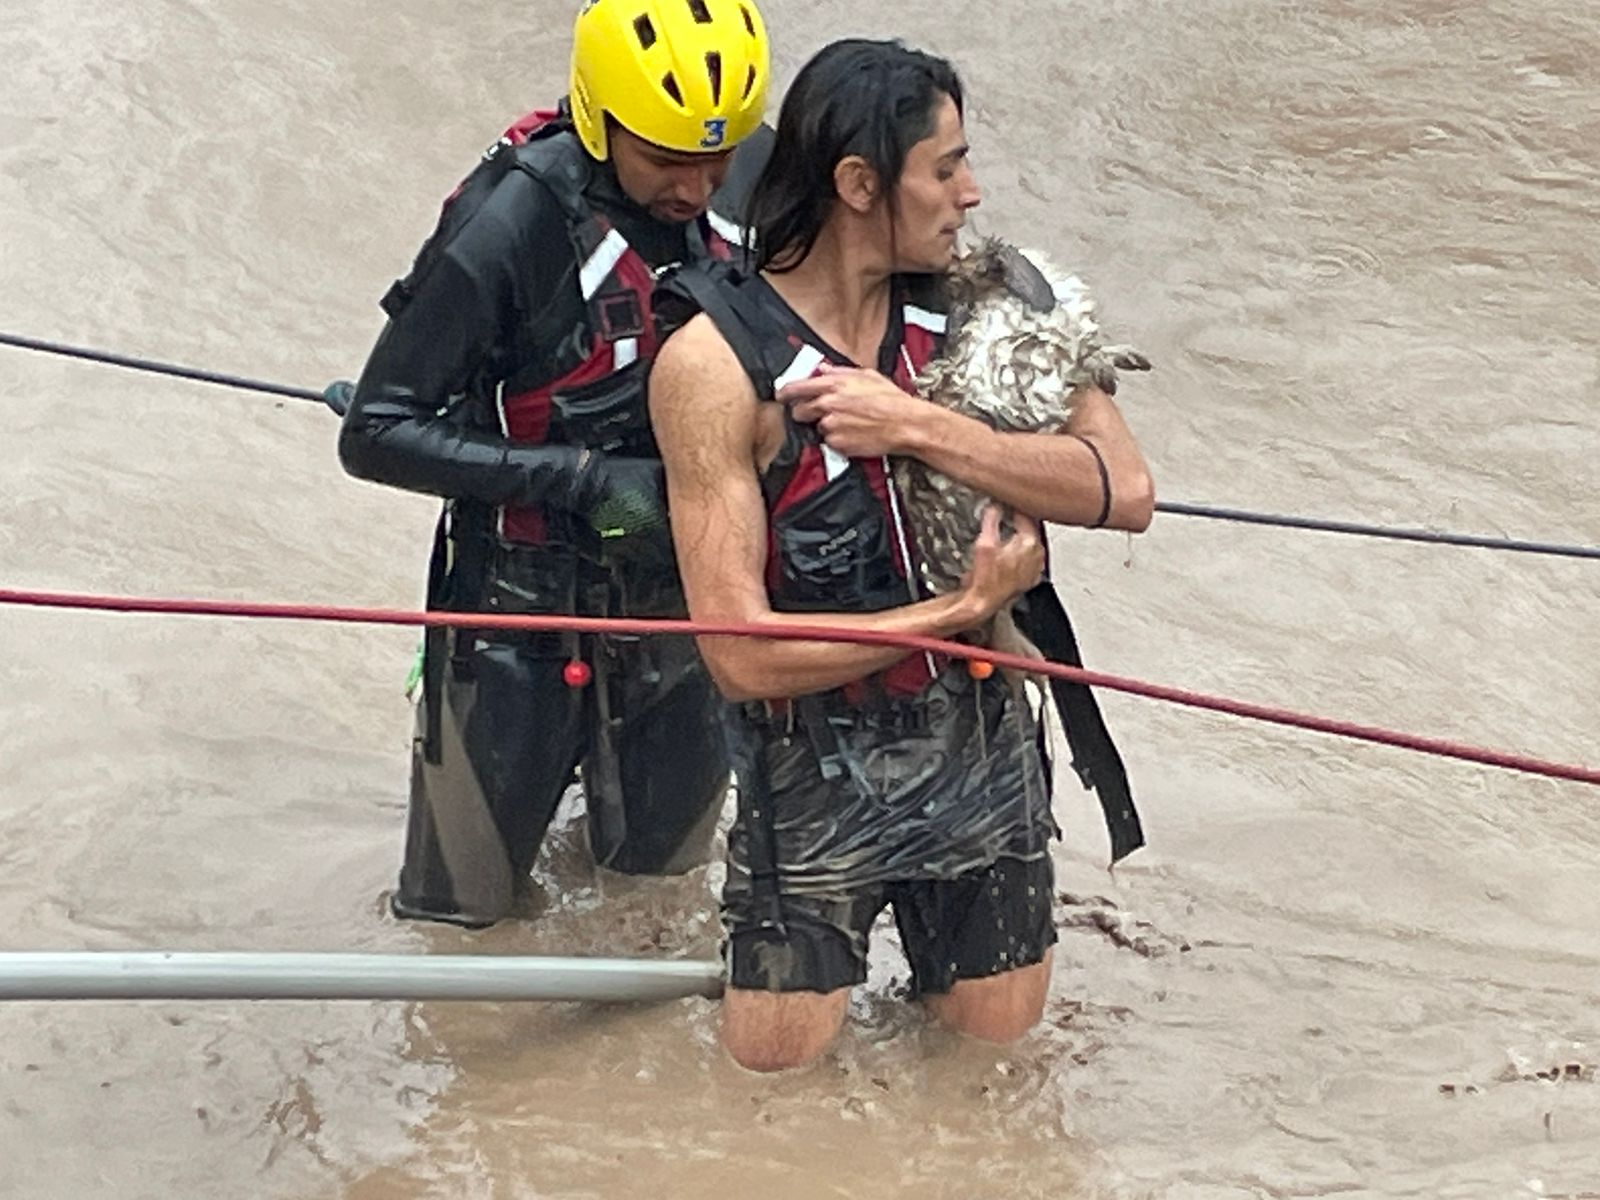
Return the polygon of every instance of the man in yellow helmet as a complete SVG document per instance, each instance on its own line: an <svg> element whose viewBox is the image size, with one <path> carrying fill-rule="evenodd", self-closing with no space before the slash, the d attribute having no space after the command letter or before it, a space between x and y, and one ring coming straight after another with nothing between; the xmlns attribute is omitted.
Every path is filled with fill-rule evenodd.
<svg viewBox="0 0 1600 1200"><path fill-rule="evenodd" d="M445 498L429 570L428 607L455 611L682 616L683 600L664 519L661 467L644 404L644 379L657 342L650 301L655 275L666 265L729 252L710 204L730 173L732 150L760 128L770 71L765 27L751 0L590 0L576 19L569 97L555 111L534 113L513 125L450 199L411 272L383 298L389 318L348 401L338 449L352 475ZM687 641L433 629L425 637L405 858L391 906L396 915L484 926L511 912L559 800L581 765L591 847L599 864L630 873L678 873L704 860L728 776L715 733L714 693Z"/></svg>

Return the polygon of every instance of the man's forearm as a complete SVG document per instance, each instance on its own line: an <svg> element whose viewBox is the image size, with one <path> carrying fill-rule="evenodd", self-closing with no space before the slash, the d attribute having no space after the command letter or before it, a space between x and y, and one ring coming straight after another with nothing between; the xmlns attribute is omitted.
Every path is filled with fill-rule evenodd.
<svg viewBox="0 0 1600 1200"><path fill-rule="evenodd" d="M1148 526L1153 509L1153 489L1149 474L1128 429L1108 397L1091 392L1066 428L1073 436L1043 433L998 433L978 420L932 406L908 433L908 452L930 466L1007 505L1044 521L1087 526L1103 522L1111 527L1139 531Z"/></svg>
<svg viewBox="0 0 1600 1200"><path fill-rule="evenodd" d="M703 654L722 693L732 701L791 698L849 684L890 667L911 653L902 647L835 642L764 639L757 637L699 639ZM940 638L947 638L977 626L984 619L970 596L964 593L953 593L878 613L771 613L753 623L825 627Z"/></svg>
<svg viewBox="0 0 1600 1200"><path fill-rule="evenodd" d="M578 451L570 447L517 445L498 434L469 430L458 418L439 416L432 406L396 390L375 394L358 392L339 434L339 457L346 470L358 477L410 490L455 499L471 499L490 504L560 503L572 491L577 477Z"/></svg>
<svg viewBox="0 0 1600 1200"><path fill-rule="evenodd" d="M935 408L924 430L919 431L912 453L928 465L1007 505L1040 519L1062 523L1088 525L1096 519L1103 505L1103 488L1092 450L1075 438L1048 434L998 433L972 418Z"/></svg>

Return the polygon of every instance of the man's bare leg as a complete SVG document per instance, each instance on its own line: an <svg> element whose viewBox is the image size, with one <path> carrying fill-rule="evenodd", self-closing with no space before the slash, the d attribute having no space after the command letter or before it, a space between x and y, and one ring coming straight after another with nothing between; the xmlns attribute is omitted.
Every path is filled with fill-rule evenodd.
<svg viewBox="0 0 1600 1200"><path fill-rule="evenodd" d="M807 1065L825 1052L835 1039L846 1017L850 987L841 988L828 993L805 991L781 993L752 989L728 988L722 1002L722 1041L734 1060L747 1069L760 1072L772 1072Z"/></svg>
<svg viewBox="0 0 1600 1200"><path fill-rule="evenodd" d="M949 993L925 996L925 1005L933 1017L949 1029L991 1042L1004 1043L1018 1039L1042 1019L1054 955L1051 948L1041 962L986 978L957 980Z"/></svg>

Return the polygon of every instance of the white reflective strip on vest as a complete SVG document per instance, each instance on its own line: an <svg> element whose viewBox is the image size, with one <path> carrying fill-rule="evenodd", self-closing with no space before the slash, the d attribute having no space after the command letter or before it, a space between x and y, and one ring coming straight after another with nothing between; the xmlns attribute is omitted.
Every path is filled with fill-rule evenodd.
<svg viewBox="0 0 1600 1200"><path fill-rule="evenodd" d="M744 248L753 248L753 240L749 230L713 210L707 210L706 219L712 231L733 247Z"/></svg>
<svg viewBox="0 0 1600 1200"><path fill-rule="evenodd" d="M947 330L947 316L907 303L902 309L905 322L941 336Z"/></svg>
<svg viewBox="0 0 1600 1200"><path fill-rule="evenodd" d="M789 366L774 380L774 389L780 389L787 384L811 377L825 360L825 355L819 350L809 344L801 347Z"/></svg>
<svg viewBox="0 0 1600 1200"><path fill-rule="evenodd" d="M612 346L613 360L613 371L620 371L635 362L639 356L639 344L637 338L626 338L617 340Z"/></svg>
<svg viewBox="0 0 1600 1200"><path fill-rule="evenodd" d="M509 440L509 425L505 405L505 384L502 379L496 386L495 397L495 407L502 436ZM495 509L494 516L497 534L503 538L505 534L505 522L506 510L504 506L500 506Z"/></svg>
<svg viewBox="0 0 1600 1200"><path fill-rule="evenodd" d="M583 299L589 301L629 248L626 240L618 230L612 229L580 269L580 288Z"/></svg>
<svg viewBox="0 0 1600 1200"><path fill-rule="evenodd" d="M801 347L789 366L774 380L775 391L790 383L811 377L825 360L825 354L809 344ZM848 469L850 459L824 444L822 448L826 477L830 482Z"/></svg>

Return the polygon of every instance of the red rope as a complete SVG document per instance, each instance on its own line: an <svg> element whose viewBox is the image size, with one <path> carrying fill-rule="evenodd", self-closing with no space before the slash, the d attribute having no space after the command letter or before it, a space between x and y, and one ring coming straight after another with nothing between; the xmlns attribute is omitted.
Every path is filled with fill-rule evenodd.
<svg viewBox="0 0 1600 1200"><path fill-rule="evenodd" d="M1239 717L1559 779L1600 785L1600 770L1322 717L1195 692L933 638L863 630L829 629L778 623L757 625L660 619L622 619L401 610L186 599L112 596L0 589L0 604L83 610L413 626L422 625L547 632L606 633L636 635L665 634L737 636L895 646L989 663Z"/></svg>

